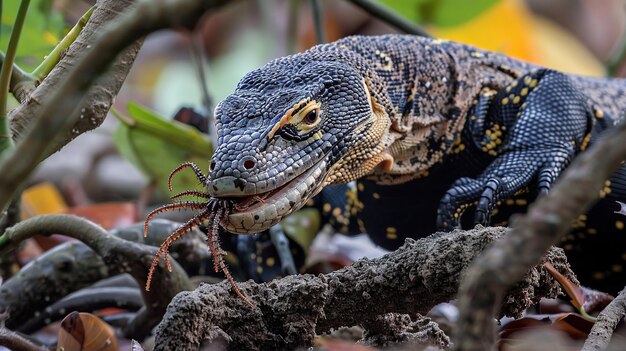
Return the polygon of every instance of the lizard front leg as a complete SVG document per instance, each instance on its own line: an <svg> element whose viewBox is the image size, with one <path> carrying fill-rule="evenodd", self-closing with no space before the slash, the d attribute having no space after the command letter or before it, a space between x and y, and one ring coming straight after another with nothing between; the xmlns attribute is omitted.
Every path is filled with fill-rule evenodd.
<svg viewBox="0 0 626 351"><path fill-rule="evenodd" d="M439 229L449 230L458 227L463 210L471 205L476 205L474 220L476 224L489 225L492 210L498 201L509 198L531 186L535 187L538 192L546 192L577 152L586 147L593 120L588 100L572 84L568 77L560 73L548 70L540 70L520 78L507 87L498 92L485 116L485 120L478 124L468 123L469 128L481 125L482 133L472 130L473 141L481 151L493 156L493 160L477 178L460 178L453 184L440 201L437 222Z"/></svg>

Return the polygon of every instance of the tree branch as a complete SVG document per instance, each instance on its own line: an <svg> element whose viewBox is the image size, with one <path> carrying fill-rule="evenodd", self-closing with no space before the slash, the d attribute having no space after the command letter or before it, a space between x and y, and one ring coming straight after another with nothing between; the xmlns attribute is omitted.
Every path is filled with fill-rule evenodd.
<svg viewBox="0 0 626 351"><path fill-rule="evenodd" d="M20 183L29 176L41 160L80 133L77 123L91 125L90 129L98 125L98 120L85 116L86 107L82 108L88 100L93 108L103 107L103 111L108 111L113 96L109 96L103 101L85 97L86 93L101 74L105 72L110 63L114 61L118 53L144 36L159 29L170 28L193 28L204 12L222 5L227 0L161 0L159 1L141 1L131 10L103 31L99 39L88 44L92 46L64 78L60 80L55 88L48 91L50 96L41 107L35 110L35 121L33 125L16 146L15 151L0 161L0 208L4 208ZM130 62L121 60L121 64L128 69ZM92 14L92 19L97 18L99 8ZM61 133L67 133L59 141L58 137ZM88 24L83 32L87 32Z"/></svg>
<svg viewBox="0 0 626 351"><path fill-rule="evenodd" d="M474 257L497 238L508 231L504 228L482 228L469 231L455 231L451 233L439 233L417 241L410 239L398 250L376 260L361 260L336 272L317 276L308 275L290 276L263 284L256 284L252 282L239 283L239 287L256 305L253 311L240 299L236 298L228 282L212 285L202 285L194 291L179 293L170 304L162 321L157 328L156 350L185 349L198 349L202 341L210 342L220 338L230 342L228 347L234 349L293 349L299 347L309 347L314 336L338 327L357 325L387 313L424 314L437 304L451 299L455 296L461 276ZM556 296L559 290L558 285L540 265L529 271L526 280L511 291L503 313L516 316L544 296ZM573 277L562 249L552 249L546 258L568 277Z"/></svg>
<svg viewBox="0 0 626 351"><path fill-rule="evenodd" d="M626 315L626 287L618 295L598 316L581 351L591 351L604 350L608 348L613 333L618 324Z"/></svg>
<svg viewBox="0 0 626 351"><path fill-rule="evenodd" d="M468 271L459 289L459 301L460 315L456 329L457 337L455 344L457 350L488 350L492 348L494 338L493 317L502 300L505 291L522 277L529 267L537 264L542 255L564 235L569 231L571 224L579 214L583 213L594 203L604 183L626 157L626 124L622 123L609 131L588 150L580 155L565 171L549 193L530 206L527 214L516 217L512 220L512 232L501 240L480 256Z"/></svg>
<svg viewBox="0 0 626 351"><path fill-rule="evenodd" d="M156 248L124 240L110 234L99 226L83 218L71 215L46 215L31 218L21 222L10 228L0 238L0 252L5 252L15 247L21 242L37 234L41 235L62 234L78 239L88 246L99 255L107 266L119 273L130 273L140 286L145 286L148 270L156 253ZM173 272L160 275L153 283L153 292L141 291L145 306L125 328L125 334L138 339L144 339L149 334L153 326L159 322L165 311L166 306L177 293L184 290L191 290L192 286L185 272L175 260L171 260ZM166 272L165 264L161 261L159 272Z"/></svg>
<svg viewBox="0 0 626 351"><path fill-rule="evenodd" d="M17 97L22 104L9 113L13 139L17 142L23 139L26 134L36 120L36 114L44 111L42 104L58 89L59 85L101 35L105 27L121 14L126 13L135 1L131 0L98 0L96 6L87 23L69 47L61 53L58 62L41 83L29 95L21 94ZM118 56L116 62L112 65L108 75L103 79L90 92L84 91L88 96L82 107L84 108L83 119L73 125L79 133L93 129L101 124L104 119L113 99L119 90L141 45L137 42L127 50ZM56 144L50 153L57 150L77 136L76 133L65 133L63 143ZM70 110L57 117L62 120L66 120ZM38 68L39 73L44 68Z"/></svg>

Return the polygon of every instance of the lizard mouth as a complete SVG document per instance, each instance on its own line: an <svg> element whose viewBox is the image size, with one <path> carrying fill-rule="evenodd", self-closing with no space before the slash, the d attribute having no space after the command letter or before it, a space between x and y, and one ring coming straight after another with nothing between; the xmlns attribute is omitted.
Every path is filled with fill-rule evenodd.
<svg viewBox="0 0 626 351"><path fill-rule="evenodd" d="M233 210L222 224L225 229L230 232L244 234L260 232L269 228L286 216L302 207L308 199L314 196L322 187L323 182L322 175L326 173L326 162L321 160L306 171L277 189L241 198L233 199L236 201Z"/></svg>

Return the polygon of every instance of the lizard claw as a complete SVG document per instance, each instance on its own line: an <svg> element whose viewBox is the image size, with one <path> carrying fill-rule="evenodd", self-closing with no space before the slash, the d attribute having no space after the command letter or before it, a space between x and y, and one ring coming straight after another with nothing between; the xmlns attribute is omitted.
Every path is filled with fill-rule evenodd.
<svg viewBox="0 0 626 351"><path fill-rule="evenodd" d="M448 190L440 202L437 221L438 230L451 230L460 226L460 221L464 211L475 204L474 223L486 226L490 224L492 213L499 201L513 197L523 191L535 178L537 190L540 194L547 192L554 181L567 164L570 158L566 156L571 153L561 149L551 150L531 150L513 151L500 155L491 164L477 179L461 178Z"/></svg>
<svg viewBox="0 0 626 351"><path fill-rule="evenodd" d="M469 206L480 194L482 190L482 183L474 179L465 177L456 180L451 187L445 194L440 202L440 205L437 212L437 228L441 230L449 231L460 227L460 219L465 207Z"/></svg>
<svg viewBox="0 0 626 351"><path fill-rule="evenodd" d="M475 217L474 222L481 225L485 226L489 224L492 212L498 196L498 192L501 190L500 181L498 178L490 178L486 183L483 191L478 202L475 212Z"/></svg>

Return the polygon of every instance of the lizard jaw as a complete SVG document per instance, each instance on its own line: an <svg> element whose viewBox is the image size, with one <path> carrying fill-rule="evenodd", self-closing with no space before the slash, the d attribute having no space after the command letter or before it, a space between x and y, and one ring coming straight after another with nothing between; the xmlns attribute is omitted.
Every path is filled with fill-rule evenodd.
<svg viewBox="0 0 626 351"><path fill-rule="evenodd" d="M255 203L250 206L235 206L235 210L228 215L227 220L221 224L227 231L242 234L250 234L259 232L268 229L286 216L302 207L306 202L310 198L317 194L323 187L325 178L327 174L327 168L326 161L323 159L309 169L280 188L264 194L258 194L260 201Z"/></svg>

